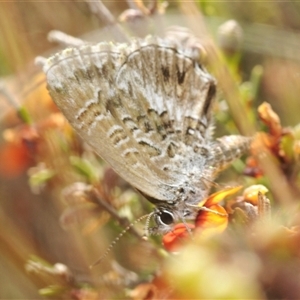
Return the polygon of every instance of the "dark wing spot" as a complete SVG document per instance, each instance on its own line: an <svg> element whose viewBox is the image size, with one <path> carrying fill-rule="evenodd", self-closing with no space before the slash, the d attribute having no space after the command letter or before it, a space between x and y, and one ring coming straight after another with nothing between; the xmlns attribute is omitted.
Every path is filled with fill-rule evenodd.
<svg viewBox="0 0 300 300"><path fill-rule="evenodd" d="M65 86L61 87L55 86L51 87L50 88L48 84L48 88L49 90L53 89L56 93L61 94L67 94L65 93L66 89ZM53 98L55 98L54 96Z"/></svg>
<svg viewBox="0 0 300 300"><path fill-rule="evenodd" d="M101 71L101 75L105 78L107 77L108 73L107 68L105 64L103 64L100 73Z"/></svg>
<svg viewBox="0 0 300 300"><path fill-rule="evenodd" d="M102 114L101 111L97 110L93 112L94 118L95 118L101 115Z"/></svg>
<svg viewBox="0 0 300 300"><path fill-rule="evenodd" d="M115 129L111 134L110 132L109 138L113 138L114 136L124 132L125 131L121 128L119 128Z"/></svg>
<svg viewBox="0 0 300 300"><path fill-rule="evenodd" d="M85 110L81 112L77 117L76 115L76 119L80 121L81 123L82 121L85 117L85 116L87 113L87 109L85 109Z"/></svg>
<svg viewBox="0 0 300 300"><path fill-rule="evenodd" d="M172 141L167 148L167 153L170 158L172 158L176 155L176 151L177 147Z"/></svg>
<svg viewBox="0 0 300 300"><path fill-rule="evenodd" d="M109 98L102 101L106 101L104 106L105 106L106 111L111 113L111 114L114 118L118 119L118 109L123 106L122 105L121 98L117 96L116 96L113 98L109 99Z"/></svg>
<svg viewBox="0 0 300 300"><path fill-rule="evenodd" d="M162 66L162 70L161 68L164 79L164 81L168 81L170 77L170 73L168 67L164 66Z"/></svg>
<svg viewBox="0 0 300 300"><path fill-rule="evenodd" d="M216 93L216 87L215 83L211 83L209 87L208 91L203 108L203 115L207 115L209 112L212 102L213 99Z"/></svg>
<svg viewBox="0 0 300 300"><path fill-rule="evenodd" d="M81 83L82 79L82 77L81 73L82 73L80 69L76 69L78 70L74 70L73 74L75 78L78 83Z"/></svg>
<svg viewBox="0 0 300 300"><path fill-rule="evenodd" d="M90 67L88 68L86 68L86 74L85 72L86 79L88 79L89 81L93 81L91 80L95 77L95 73L94 70Z"/></svg>
<svg viewBox="0 0 300 300"><path fill-rule="evenodd" d="M91 81L94 76L94 73L92 69L87 67L85 68L79 68L75 70L74 70L73 74L77 82L81 84L83 80Z"/></svg>
<svg viewBox="0 0 300 300"><path fill-rule="evenodd" d="M112 141L115 146L117 146L121 141L126 139L127 137L127 136L123 129L121 128L119 128L115 130L109 135L109 137Z"/></svg>
<svg viewBox="0 0 300 300"><path fill-rule="evenodd" d="M122 120L125 126L125 127L129 128L130 132L132 132L138 129L138 128L135 123L133 119L130 117L124 117Z"/></svg>
<svg viewBox="0 0 300 300"><path fill-rule="evenodd" d="M134 158L138 155L139 155L139 152L136 150L131 150L133 151L128 151L124 152L124 157L127 158L132 157L132 161L133 159Z"/></svg>
<svg viewBox="0 0 300 300"><path fill-rule="evenodd" d="M147 116L145 115L141 115L137 117L137 121L140 129L146 133L147 133L154 130L151 125L149 121Z"/></svg>
<svg viewBox="0 0 300 300"><path fill-rule="evenodd" d="M128 82L128 92L130 97L133 98L133 90L132 86L130 82Z"/></svg>
<svg viewBox="0 0 300 300"><path fill-rule="evenodd" d="M156 130L156 132L160 135L162 140L163 140L167 137L166 130L161 117L156 110L151 108L152 109L148 109L147 111L149 118L150 119L151 119L155 126Z"/></svg>
<svg viewBox="0 0 300 300"><path fill-rule="evenodd" d="M186 72L185 74L185 71L181 72L180 72L179 68L178 70L177 68L177 76L178 84L181 85L184 81Z"/></svg>
<svg viewBox="0 0 300 300"><path fill-rule="evenodd" d="M99 108L97 103L92 102L87 106L86 107L77 117L76 115L76 119L82 122L83 121L89 123L87 124L92 124L95 118L96 117L102 114Z"/></svg>
<svg viewBox="0 0 300 300"><path fill-rule="evenodd" d="M159 156L161 154L161 150L154 146L149 144L148 142L142 140L137 143L139 144L145 148L145 152L151 157Z"/></svg>
<svg viewBox="0 0 300 300"><path fill-rule="evenodd" d="M163 125L166 130L167 133L170 134L171 134L175 132L173 127L174 123L174 120L170 120L169 117L169 116L167 111L163 111L160 115Z"/></svg>

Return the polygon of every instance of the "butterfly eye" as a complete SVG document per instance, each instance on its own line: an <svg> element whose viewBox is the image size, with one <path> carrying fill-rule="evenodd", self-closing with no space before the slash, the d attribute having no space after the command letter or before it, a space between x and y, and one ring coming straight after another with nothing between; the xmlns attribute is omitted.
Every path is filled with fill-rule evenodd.
<svg viewBox="0 0 300 300"><path fill-rule="evenodd" d="M167 225L169 225L173 223L174 221L174 217L172 213L166 210L164 210L160 212L157 216L156 220L158 224Z"/></svg>

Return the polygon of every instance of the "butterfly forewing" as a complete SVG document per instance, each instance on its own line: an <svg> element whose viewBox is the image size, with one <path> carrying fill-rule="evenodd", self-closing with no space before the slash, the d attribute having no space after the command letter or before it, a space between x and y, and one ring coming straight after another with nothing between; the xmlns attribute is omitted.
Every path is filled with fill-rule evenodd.
<svg viewBox="0 0 300 300"><path fill-rule="evenodd" d="M211 76L200 68L192 59L184 55L180 50L165 44L160 40L152 40L137 41L128 46L102 43L92 46L86 46L75 49L69 49L57 54L48 60L44 67L47 76L48 88L53 99L75 129L94 150L113 167L115 171L132 185L150 197L160 200L172 200L179 185L187 180L179 168L189 156L194 154L195 145L200 146L205 139L210 126L210 110L212 99L210 92L215 85Z"/></svg>

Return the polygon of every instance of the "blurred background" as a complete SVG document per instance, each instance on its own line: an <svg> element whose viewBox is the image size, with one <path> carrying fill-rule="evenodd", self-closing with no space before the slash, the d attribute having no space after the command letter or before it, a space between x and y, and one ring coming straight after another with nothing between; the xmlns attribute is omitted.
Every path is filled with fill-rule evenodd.
<svg viewBox="0 0 300 300"><path fill-rule="evenodd" d="M268 101L279 116L283 127L294 127L299 123L300 67L300 3L296 1L283 2L265 1L230 2L226 1L195 1L194 6L183 1L169 1L168 6L161 2L145 1L145 7L138 1L103 1L111 19L95 15L88 3L76 1L16 2L0 2L0 223L0 299L39 299L43 295L71 299L97 299L117 297L140 298L124 292L124 287L133 286L150 280L163 259L159 236L150 242L142 241L143 224L136 224L137 230L129 232L121 239L100 265L90 271L89 266L103 254L114 239L128 224L151 209L149 204L139 196L86 146L72 130L52 102L47 92L44 76L34 62L35 56L47 57L62 48L46 39L50 30L59 30L73 36L96 42L111 40L117 41L126 40L125 36L144 36L148 34L161 34L169 26L187 26L200 38L213 40L222 53L222 61L237 84L244 111L235 110L224 100L231 92L223 89L222 78L215 74L221 86L217 111L217 135L235 133L242 127L263 129L256 116L256 108L264 101ZM250 179L241 179L241 170L245 167L244 162L238 162L233 170L220 177L223 182L241 181L254 184ZM299 174L294 170L287 170L287 178L293 180L292 193L299 193ZM233 27L221 25L229 20L235 20ZM208 58L208 69L214 70ZM67 269L59 265L55 267L56 262L63 264ZM130 8L137 11L125 11Z"/></svg>

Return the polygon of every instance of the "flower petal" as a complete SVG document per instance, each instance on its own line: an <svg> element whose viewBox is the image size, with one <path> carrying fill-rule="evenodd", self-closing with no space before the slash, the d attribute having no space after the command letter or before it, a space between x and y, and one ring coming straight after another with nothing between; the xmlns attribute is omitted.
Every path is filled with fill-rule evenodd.
<svg viewBox="0 0 300 300"><path fill-rule="evenodd" d="M192 224L188 224L180 223L175 225L173 230L170 232L164 235L162 241L164 246L166 250L174 252L175 251L182 246L188 237L190 237L190 233L188 232L188 228L192 230L196 227Z"/></svg>
<svg viewBox="0 0 300 300"><path fill-rule="evenodd" d="M265 195L268 191L268 189L263 185L259 184L257 185L253 185L245 189L243 193L244 201L249 202L254 205L258 205L258 196L259 192L263 195Z"/></svg>
<svg viewBox="0 0 300 300"><path fill-rule="evenodd" d="M28 153L28 149L26 147L23 143L8 143L0 147L0 162L1 160L0 169L0 175L9 178L13 178L21 175L30 165L31 159Z"/></svg>
<svg viewBox="0 0 300 300"><path fill-rule="evenodd" d="M229 187L225 188L222 190L212 194L206 199L205 204L206 207L209 207L214 204L218 203L224 199L226 197L234 194L239 191L242 187L243 186L237 186L235 187ZM201 202L202 204L202 201Z"/></svg>
<svg viewBox="0 0 300 300"><path fill-rule="evenodd" d="M199 231L206 236L210 236L210 235L222 232L226 229L228 222L228 216L226 210L221 206L217 204L215 204L210 206L209 205L209 209L216 212L203 211L205 210L199 211L199 212L195 222L197 231L198 233Z"/></svg>

